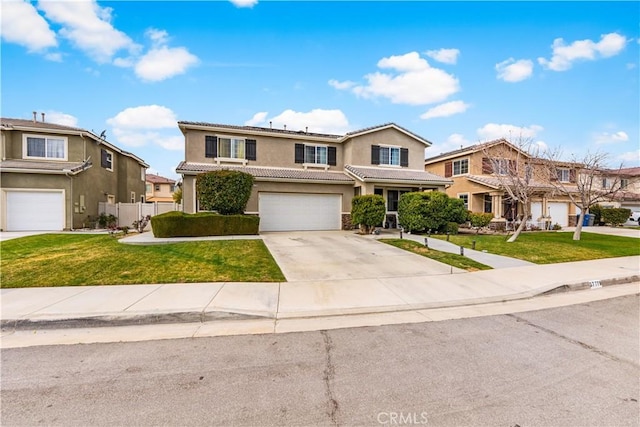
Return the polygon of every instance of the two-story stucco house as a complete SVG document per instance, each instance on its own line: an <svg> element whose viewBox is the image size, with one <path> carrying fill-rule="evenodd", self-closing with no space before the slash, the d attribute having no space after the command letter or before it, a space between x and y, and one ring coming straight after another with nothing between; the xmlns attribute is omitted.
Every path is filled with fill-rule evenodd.
<svg viewBox="0 0 640 427"><path fill-rule="evenodd" d="M155 174L148 173L146 176L146 202L173 202L173 195L176 183L174 180Z"/></svg>
<svg viewBox="0 0 640 427"><path fill-rule="evenodd" d="M198 212L198 201L195 184L197 175L204 172L225 169L239 170L252 174L256 180L245 213L260 215L260 231L311 230L335 230L351 228L350 212L352 199L355 195L380 194L386 199L387 217L386 226L394 228L397 224L396 210L400 194L410 191L443 190L452 180L424 171L424 152L431 142L393 123L372 127L341 135L322 134L281 129L181 121L178 125L185 137L185 159L175 171L183 176L183 208L185 212Z"/></svg>
<svg viewBox="0 0 640 427"><path fill-rule="evenodd" d="M440 154L425 160L425 170L435 174L441 174L453 180L453 184L446 189L446 193L451 197L463 199L469 211L478 213L482 212L494 214L494 225L501 227L500 223L520 219L524 210L521 202L511 199L504 186L509 181L499 178L514 171L521 176L527 173L533 175L530 183L534 190L529 205L530 220L534 225L547 224L558 224L562 226L571 226L576 224L576 209L567 196L557 191L554 186L549 184L549 179L562 181L567 189L575 188L576 172L576 165L567 164L566 167L559 167L557 172L558 176L550 177L548 170L540 159L532 157L504 139L499 139Z"/></svg>
<svg viewBox="0 0 640 427"><path fill-rule="evenodd" d="M629 168L611 169L600 171L600 175L597 181L598 188L605 191L614 187L619 189L610 200L601 203L601 205L606 206L626 208L630 209L634 212L640 212L640 167L633 167Z"/></svg>
<svg viewBox="0 0 640 427"><path fill-rule="evenodd" d="M146 162L134 155L125 151L84 129L54 124L37 119L35 113L33 120L2 118L0 126L1 139L0 148L1 195L0 228L6 231L48 230L53 231L83 228L89 221L89 216L97 218L99 202L137 202L144 198Z"/></svg>

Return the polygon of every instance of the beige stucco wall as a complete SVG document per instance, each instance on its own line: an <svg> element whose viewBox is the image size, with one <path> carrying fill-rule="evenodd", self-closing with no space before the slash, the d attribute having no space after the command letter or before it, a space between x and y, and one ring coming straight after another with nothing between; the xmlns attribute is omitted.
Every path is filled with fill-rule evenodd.
<svg viewBox="0 0 640 427"><path fill-rule="evenodd" d="M6 160L11 159L30 161L23 158L23 134L63 137L67 138L67 162L81 162L89 158L93 166L70 178L65 175L22 173L2 173L2 188L65 188L66 228L82 228L88 221L88 216L98 216L98 203L107 201L107 195L114 195L117 202L130 202L130 192L135 191L138 202L145 189L142 174L143 166L136 160L98 143L90 137L75 135L64 135L38 131L34 132L3 131L2 134L5 145ZM101 167L101 151L102 147L113 153L113 172Z"/></svg>
<svg viewBox="0 0 640 427"><path fill-rule="evenodd" d="M383 130L369 133L352 138L345 142L344 153L344 160L345 164L361 166L371 166L371 145L385 145L396 146L409 149L409 162L408 169L422 170L424 167L424 153L427 146L393 127Z"/></svg>

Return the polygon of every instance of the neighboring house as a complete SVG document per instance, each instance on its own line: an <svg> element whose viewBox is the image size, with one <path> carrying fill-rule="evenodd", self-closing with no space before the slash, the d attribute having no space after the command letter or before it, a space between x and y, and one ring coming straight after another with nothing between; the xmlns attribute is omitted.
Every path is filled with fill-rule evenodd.
<svg viewBox="0 0 640 427"><path fill-rule="evenodd" d="M175 181L168 178L152 174L146 174L146 202L173 202L173 194L175 190Z"/></svg>
<svg viewBox="0 0 640 427"><path fill-rule="evenodd" d="M260 231L311 230L331 230L348 229L352 227L350 215L352 198L356 195L379 194L385 198L388 213L385 227L397 227L397 206L399 197L404 191L443 190L453 181L424 171L424 150L432 144L427 140L393 123L368 128L342 135L332 135L280 129L180 121L178 125L185 136L185 160L179 164L176 171L183 176L183 209L187 212L199 211L195 184L197 175L204 172L225 169L239 170L252 174L255 178L254 187L245 213L260 215Z"/></svg>
<svg viewBox="0 0 640 427"><path fill-rule="evenodd" d="M627 208L635 212L640 212L640 167L634 167L632 168L611 169L601 171L601 179L598 180L599 188L604 189L608 189L612 186L619 186L620 190L615 194L612 200L600 203L603 206Z"/></svg>
<svg viewBox="0 0 640 427"><path fill-rule="evenodd" d="M572 226L576 224L576 208L566 195L559 194L548 182L548 173L544 177L544 164L538 159L532 158L504 139L500 139L481 144L478 144L425 159L425 170L435 174L441 174L453 180L453 184L445 192L451 197L463 199L469 211L479 213L492 213L494 217L493 224L501 228L501 223L521 219L523 208L519 202L510 198L502 185L506 182L499 177L514 171L522 176L526 173L533 173L532 186L536 189L530 201L530 221L537 226L544 226L549 223L564 226ZM561 169L557 177L552 177L565 183L567 188L575 187L575 165L568 165ZM491 163L490 158L499 160Z"/></svg>
<svg viewBox="0 0 640 427"><path fill-rule="evenodd" d="M35 112L33 120L2 118L0 126L1 136L0 152L1 190L0 228L5 231L48 230L78 229L87 226L90 217L98 217L98 203L136 202L145 196L145 171L148 166L143 160L130 153L120 149L91 132L84 129L50 123L37 120Z"/></svg>

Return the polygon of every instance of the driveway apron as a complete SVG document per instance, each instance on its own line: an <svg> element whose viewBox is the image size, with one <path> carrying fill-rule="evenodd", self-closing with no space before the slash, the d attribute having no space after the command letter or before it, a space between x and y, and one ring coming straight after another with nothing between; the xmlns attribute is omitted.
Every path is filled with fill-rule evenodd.
<svg viewBox="0 0 640 427"><path fill-rule="evenodd" d="M393 277L445 275L464 271L359 235L351 231L305 231L303 232L281 232L261 233L263 240L289 282L358 279L373 279Z"/></svg>

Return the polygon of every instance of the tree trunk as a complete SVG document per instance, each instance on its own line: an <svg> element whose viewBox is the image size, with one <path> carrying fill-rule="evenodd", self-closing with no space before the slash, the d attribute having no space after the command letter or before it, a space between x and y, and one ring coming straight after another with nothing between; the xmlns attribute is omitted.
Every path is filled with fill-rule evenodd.
<svg viewBox="0 0 640 427"><path fill-rule="evenodd" d="M585 215L585 210L581 208L581 212L578 218L578 222L575 229L573 236L573 240L578 242L581 238L581 233L584 219Z"/></svg>
<svg viewBox="0 0 640 427"><path fill-rule="evenodd" d="M516 241L516 240L520 234L524 229L526 226L526 222L528 222L524 219L523 219L514 233L507 241L509 243ZM526 216L523 217L526 218Z"/></svg>

